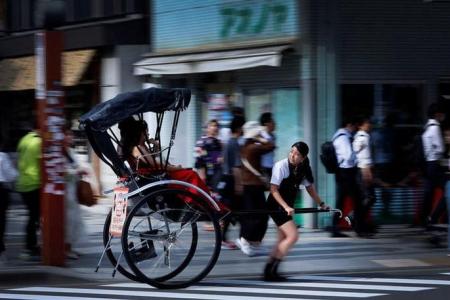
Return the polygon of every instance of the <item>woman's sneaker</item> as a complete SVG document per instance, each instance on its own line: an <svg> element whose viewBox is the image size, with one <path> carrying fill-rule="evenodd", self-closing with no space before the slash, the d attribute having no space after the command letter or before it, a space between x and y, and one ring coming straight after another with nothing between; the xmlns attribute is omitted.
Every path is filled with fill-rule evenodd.
<svg viewBox="0 0 450 300"><path fill-rule="evenodd" d="M253 251L251 246L250 245L246 240L242 238L237 238L235 242L236 242L236 246L245 254L248 256L254 256L254 251Z"/></svg>
<svg viewBox="0 0 450 300"><path fill-rule="evenodd" d="M221 248L221 249L226 250L234 250L238 249L237 245L234 242L230 241L222 241Z"/></svg>

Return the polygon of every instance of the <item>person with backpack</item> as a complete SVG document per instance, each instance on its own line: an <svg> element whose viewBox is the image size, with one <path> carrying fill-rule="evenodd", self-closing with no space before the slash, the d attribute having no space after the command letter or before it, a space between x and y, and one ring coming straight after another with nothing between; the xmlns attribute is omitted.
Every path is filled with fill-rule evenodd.
<svg viewBox="0 0 450 300"><path fill-rule="evenodd" d="M444 108L438 103L433 103L429 106L427 114L429 118L425 126L421 137L422 139L425 162L424 179L425 179L424 194L421 215L421 221L428 225L436 223L437 219L445 208L445 186L446 180L444 168L440 166L440 161L442 160L445 150L441 127L440 124L445 118ZM442 196L433 209L433 199L436 189L440 189L442 192Z"/></svg>
<svg viewBox="0 0 450 300"><path fill-rule="evenodd" d="M362 225L364 222L363 218L362 203L360 188L357 181L357 162L356 155L352 148L353 134L356 129L355 122L349 119L344 121L341 128L339 128L333 136L332 141L335 151L338 166L335 175L337 189L336 208L342 210L346 197L350 197L352 199L354 211L354 225L355 231L359 234L363 232ZM339 216L334 215L331 233L331 237L349 237L340 231L339 224Z"/></svg>

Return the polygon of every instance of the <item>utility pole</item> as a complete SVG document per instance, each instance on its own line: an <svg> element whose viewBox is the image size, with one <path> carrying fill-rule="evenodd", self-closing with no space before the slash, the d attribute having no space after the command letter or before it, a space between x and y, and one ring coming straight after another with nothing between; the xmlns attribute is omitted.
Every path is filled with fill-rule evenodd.
<svg viewBox="0 0 450 300"><path fill-rule="evenodd" d="M61 66L63 47L63 39L62 32L54 30L55 27L62 25L64 18L64 4L60 1L50 1L47 5L44 21L44 30L35 34L36 78L36 96L38 125L41 131L42 143L41 177L42 183L41 196L41 212L42 260L44 265L63 266L65 257L64 230L64 205L65 183L64 179L65 167L65 158L63 153L64 131L65 120L64 113L64 94L62 86L62 70Z"/></svg>

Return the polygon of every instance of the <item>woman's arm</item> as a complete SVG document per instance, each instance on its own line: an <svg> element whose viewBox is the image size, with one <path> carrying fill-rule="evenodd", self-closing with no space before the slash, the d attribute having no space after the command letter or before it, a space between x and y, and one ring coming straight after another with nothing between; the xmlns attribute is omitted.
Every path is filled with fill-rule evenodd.
<svg viewBox="0 0 450 300"><path fill-rule="evenodd" d="M145 164L145 167L148 168L157 170L161 168L161 165L159 160L158 157L155 157L155 154L151 153L146 146L140 145L135 147L134 146L132 153L133 157L137 160L139 164L141 163Z"/></svg>
<svg viewBox="0 0 450 300"><path fill-rule="evenodd" d="M279 186L274 184L271 184L270 191L272 195L274 198L278 203L286 212L289 216L292 216L294 213L294 208L290 207L284 200L279 192Z"/></svg>
<svg viewBox="0 0 450 300"><path fill-rule="evenodd" d="M160 164L158 159L153 157L156 154L152 154L146 147L142 146L138 146L133 149L133 156L135 157L142 162L146 164L151 168L156 169L156 170L161 168L161 164ZM178 170L183 169L180 165L173 165L169 163L167 166L166 170L169 171L174 171Z"/></svg>
<svg viewBox="0 0 450 300"><path fill-rule="evenodd" d="M306 187L306 189L308 193L318 205L320 208L325 209L329 209L330 207L325 204L321 199L317 193L315 188L313 184L310 184L310 185Z"/></svg>

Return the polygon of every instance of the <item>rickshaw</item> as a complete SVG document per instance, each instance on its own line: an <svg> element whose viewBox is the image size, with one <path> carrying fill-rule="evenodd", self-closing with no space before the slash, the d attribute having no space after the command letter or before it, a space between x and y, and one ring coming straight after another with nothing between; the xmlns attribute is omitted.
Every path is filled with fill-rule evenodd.
<svg viewBox="0 0 450 300"><path fill-rule="evenodd" d="M112 208L106 218L103 231L104 250L97 266L97 271L105 254L114 266L113 277L116 271L134 281L146 283L155 287L167 289L187 287L203 279L211 271L218 259L221 248L221 232L220 221L231 214L245 214L262 213L255 211L231 211L219 203L203 190L196 186L187 182L171 179L167 171L171 149L174 144L180 113L188 107L191 95L190 90L182 88L169 89L149 88L142 90L120 94L108 101L101 103L80 118L80 129L84 130L93 150L103 162L111 168L118 177L118 187L114 194L115 200ZM121 141L113 129L114 125L132 116L143 120L143 114L149 112L154 113L156 124L154 131L154 138L147 140L148 148L155 148L150 157L161 162L160 168L149 175L143 175L137 170L132 170L120 154ZM167 146L163 147L161 135L165 115L169 115L171 124L171 132ZM119 225L119 233L111 231L117 211L118 203L124 203L124 223ZM296 213L305 213L324 212L315 208L296 209ZM198 230L205 221L211 224L214 230L209 231ZM340 210L332 209L329 212L342 214Z"/></svg>

